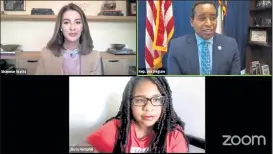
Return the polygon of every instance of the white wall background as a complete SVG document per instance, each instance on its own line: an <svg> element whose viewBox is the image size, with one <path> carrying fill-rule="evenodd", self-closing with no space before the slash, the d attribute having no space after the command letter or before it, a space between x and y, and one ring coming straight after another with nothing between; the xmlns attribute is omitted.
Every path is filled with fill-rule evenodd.
<svg viewBox="0 0 273 154"><path fill-rule="evenodd" d="M70 77L69 89L70 105L69 109L70 117L70 144L71 146L83 141L87 136L105 122L107 119L116 115L120 105L123 91L130 77ZM205 77L167 77L168 80L173 93L173 101L174 107L179 116L186 122L186 133L198 137L205 139Z"/></svg>
<svg viewBox="0 0 273 154"><path fill-rule="evenodd" d="M5 21L1 21L1 44L18 44L22 45L22 49L26 51L39 51L45 46L52 36L54 31L55 23L54 21ZM136 22L92 22L94 21L88 23L92 38L95 46L94 50L102 51L106 51L110 44L117 43L126 44L127 47L132 49L136 52ZM26 0L26 11L5 11L5 14L30 15L32 8L51 8L54 12L56 16L61 8L61 7L71 2L73 2L77 4L84 10L86 15L92 15L96 16L99 12L102 4L105 1L34 1ZM121 10L126 16L126 1L116 1L117 5L117 10ZM1 10L4 10L3 1L1 1Z"/></svg>

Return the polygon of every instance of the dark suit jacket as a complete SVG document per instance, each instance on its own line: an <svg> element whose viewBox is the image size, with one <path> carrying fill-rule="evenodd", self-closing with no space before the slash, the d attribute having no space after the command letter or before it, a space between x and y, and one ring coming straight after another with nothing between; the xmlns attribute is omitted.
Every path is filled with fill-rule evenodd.
<svg viewBox="0 0 273 154"><path fill-rule="evenodd" d="M168 74L177 75L183 74L184 75L200 75L197 41L195 35L196 34L192 34L176 38L171 41L168 55L167 66L167 70ZM233 38L216 33L213 39L212 69L212 75L241 75L240 64L240 59L238 47L236 40ZM221 50L219 50L218 46L221 46Z"/></svg>

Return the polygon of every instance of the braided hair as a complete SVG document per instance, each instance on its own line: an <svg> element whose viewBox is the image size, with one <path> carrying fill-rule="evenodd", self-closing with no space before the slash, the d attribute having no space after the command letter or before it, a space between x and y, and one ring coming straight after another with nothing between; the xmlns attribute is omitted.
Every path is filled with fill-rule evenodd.
<svg viewBox="0 0 273 154"><path fill-rule="evenodd" d="M117 114L115 117L113 117L106 121L107 122L113 119L119 119L120 123L118 135L115 146L114 145L113 153L125 153L125 146L128 142L129 131L131 126L131 120L134 119L131 109L131 99L133 95L135 88L138 83L143 80L149 80L153 82L158 88L162 96L167 96L163 104L163 107L161 115L158 120L154 125L153 129L156 133L150 145L148 152L155 153L165 153L166 149L165 144L167 133L172 131L176 129L176 130L180 131L186 140L187 146L188 148L188 142L187 138L184 133L184 128L185 124L179 117L174 110L172 102L171 90L167 81L165 77L132 77L128 82L123 93L121 105Z"/></svg>

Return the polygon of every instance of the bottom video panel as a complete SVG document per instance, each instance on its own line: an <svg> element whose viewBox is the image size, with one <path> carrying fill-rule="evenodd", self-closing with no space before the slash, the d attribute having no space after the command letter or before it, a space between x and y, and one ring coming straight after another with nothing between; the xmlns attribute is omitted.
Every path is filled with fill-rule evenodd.
<svg viewBox="0 0 273 154"><path fill-rule="evenodd" d="M106 77L69 77L69 84L69 153L90 152L117 152L136 153L151 152L155 153L159 152L176 153L194 152L205 153L205 77Z"/></svg>
<svg viewBox="0 0 273 154"><path fill-rule="evenodd" d="M81 76L77 77L61 76L1 76L1 140L1 153L37 153L41 152L48 153L67 153L122 152L168 152L215 153L256 153L263 154L272 153L272 77L225 77L221 76L207 77L161 77L155 78L141 77L88 77ZM41 149L41 145L47 145L51 145Z"/></svg>

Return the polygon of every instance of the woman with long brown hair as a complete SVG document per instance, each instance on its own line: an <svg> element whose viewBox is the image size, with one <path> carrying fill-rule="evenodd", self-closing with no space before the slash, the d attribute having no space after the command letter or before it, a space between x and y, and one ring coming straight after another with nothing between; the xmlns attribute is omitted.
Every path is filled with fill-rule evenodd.
<svg viewBox="0 0 273 154"><path fill-rule="evenodd" d="M51 39L48 43L46 47L41 51L41 58L37 67L36 74L39 75L102 75L102 62L100 54L98 51L94 51L93 41L90 34L87 20L85 15L82 9L78 6L72 3L71 3L61 8L57 17L54 33Z"/></svg>

